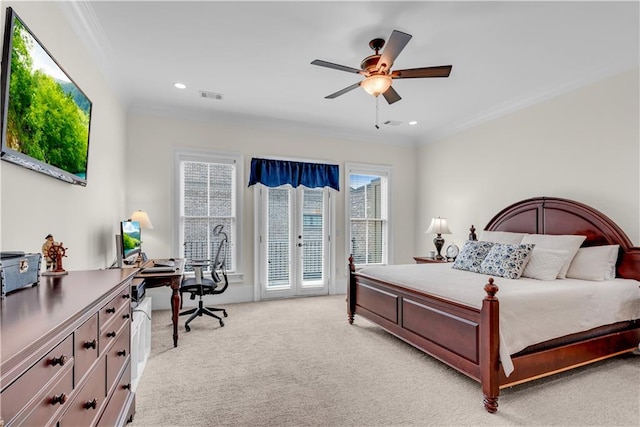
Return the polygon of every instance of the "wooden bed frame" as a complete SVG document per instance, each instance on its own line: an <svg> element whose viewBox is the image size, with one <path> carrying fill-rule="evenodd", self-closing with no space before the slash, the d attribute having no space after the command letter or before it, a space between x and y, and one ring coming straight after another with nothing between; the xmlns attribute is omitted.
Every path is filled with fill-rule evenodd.
<svg viewBox="0 0 640 427"><path fill-rule="evenodd" d="M352 324L357 313L401 339L481 383L484 406L489 413L497 412L499 389L557 373L635 350L640 342L640 319L615 324L534 345L512 356L514 370L508 378L504 374L499 359L499 311L498 288L492 277L484 287L486 294L480 309L407 287L374 279L357 273L351 256L349 260L350 274L347 299L348 321ZM633 247L625 233L605 215L581 203L560 198L540 197L518 202L499 212L484 229L492 231L524 232L534 234L578 234L587 236L583 246L619 244L620 248L617 270L617 277L640 280L640 247Z"/></svg>

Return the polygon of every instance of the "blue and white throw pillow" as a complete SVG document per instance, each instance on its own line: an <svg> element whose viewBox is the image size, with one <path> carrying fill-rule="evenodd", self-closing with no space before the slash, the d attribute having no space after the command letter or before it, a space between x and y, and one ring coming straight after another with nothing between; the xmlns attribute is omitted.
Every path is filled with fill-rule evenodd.
<svg viewBox="0 0 640 427"><path fill-rule="evenodd" d="M491 242L481 241L475 241L469 240L464 245L452 266L452 268L474 272L480 272L482 262L495 244Z"/></svg>
<svg viewBox="0 0 640 427"><path fill-rule="evenodd" d="M513 279L518 279L522 274L526 266L530 259L530 254L536 244L495 244L482 262L480 272L484 274L493 275Z"/></svg>

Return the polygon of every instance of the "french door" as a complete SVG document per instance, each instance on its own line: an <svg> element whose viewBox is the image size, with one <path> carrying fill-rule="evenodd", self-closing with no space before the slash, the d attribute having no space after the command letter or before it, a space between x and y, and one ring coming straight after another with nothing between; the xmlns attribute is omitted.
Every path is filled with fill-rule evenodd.
<svg viewBox="0 0 640 427"><path fill-rule="evenodd" d="M330 192L326 189L309 189L301 187L295 189L287 186L273 188L259 187L259 257L259 274L262 299L283 298L296 296L325 295L329 293L330 230Z"/></svg>

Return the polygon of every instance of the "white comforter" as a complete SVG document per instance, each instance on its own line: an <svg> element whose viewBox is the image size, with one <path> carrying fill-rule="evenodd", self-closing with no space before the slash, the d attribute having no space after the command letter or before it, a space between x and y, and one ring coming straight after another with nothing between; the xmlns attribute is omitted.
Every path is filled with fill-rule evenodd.
<svg viewBox="0 0 640 427"><path fill-rule="evenodd" d="M550 281L542 281L528 278L510 279L495 277L494 283L499 286L498 298L500 302L500 356L505 375L509 375L514 370L510 356L533 344L570 334L617 322L640 318L640 282L627 279L618 279L606 281L588 281L572 279L561 279ZM490 276L451 268L451 264L409 264L365 267L359 273L424 291L463 303L479 309L486 294L483 288Z"/></svg>

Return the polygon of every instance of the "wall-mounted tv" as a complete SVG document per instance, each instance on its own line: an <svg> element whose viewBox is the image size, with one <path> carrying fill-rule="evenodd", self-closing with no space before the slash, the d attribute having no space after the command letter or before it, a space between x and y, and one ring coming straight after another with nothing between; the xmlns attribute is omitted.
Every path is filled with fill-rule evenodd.
<svg viewBox="0 0 640 427"><path fill-rule="evenodd" d="M77 185L86 186L89 145L89 137L92 103L61 67L11 7L7 8L2 59L0 92L1 96L2 143L0 155L2 159Z"/></svg>

